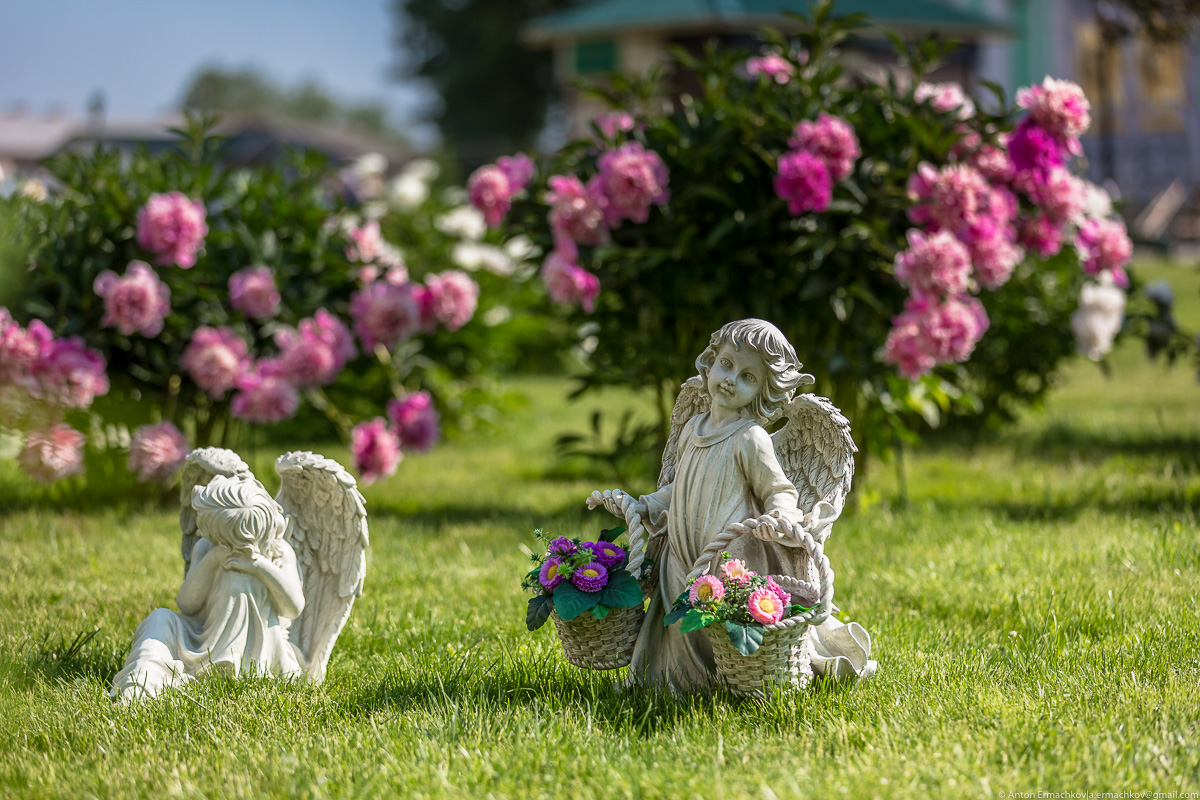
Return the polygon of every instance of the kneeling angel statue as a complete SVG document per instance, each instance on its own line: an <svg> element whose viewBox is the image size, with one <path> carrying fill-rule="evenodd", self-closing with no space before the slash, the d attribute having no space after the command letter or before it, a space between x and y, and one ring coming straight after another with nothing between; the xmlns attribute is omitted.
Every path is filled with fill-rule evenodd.
<svg viewBox="0 0 1200 800"><path fill-rule="evenodd" d="M290 452L275 461L282 487L274 499L234 452L217 448L203 448L189 454L183 466L180 515L185 578L176 597L179 612L158 608L139 625L125 666L113 679L110 696L122 700L156 696L165 687L179 686L212 670L233 675L270 675L323 680L330 653L363 586L368 535L364 502L352 476L338 462L307 452Z"/></svg>

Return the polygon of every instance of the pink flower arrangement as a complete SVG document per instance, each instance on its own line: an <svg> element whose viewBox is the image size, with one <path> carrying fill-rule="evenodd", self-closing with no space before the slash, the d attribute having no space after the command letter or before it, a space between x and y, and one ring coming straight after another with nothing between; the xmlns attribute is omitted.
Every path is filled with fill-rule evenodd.
<svg viewBox="0 0 1200 800"><path fill-rule="evenodd" d="M760 588L751 593L748 600L749 612L752 618L761 624L768 625L779 622L782 618L786 607L781 603L777 594L769 588Z"/></svg>
<svg viewBox="0 0 1200 800"><path fill-rule="evenodd" d="M276 286L273 270L265 266L245 268L229 278L228 286L231 306L252 318L265 319L275 315L281 302L281 296Z"/></svg>
<svg viewBox="0 0 1200 800"><path fill-rule="evenodd" d="M824 161L815 155L805 150L794 150L779 156L777 173L774 179L774 188L777 195L787 203L789 213L796 215L811 211L822 212L827 210L832 199L832 179Z"/></svg>
<svg viewBox="0 0 1200 800"><path fill-rule="evenodd" d="M18 464L30 476L42 482L50 483L71 475L84 472L83 447L86 438L80 433L64 423L60 423L47 430L28 433L24 445L17 458Z"/></svg>
<svg viewBox="0 0 1200 800"><path fill-rule="evenodd" d="M747 569L745 562L742 559L728 560L722 567L722 575L726 578L732 580L743 580L754 576L756 573Z"/></svg>
<svg viewBox="0 0 1200 800"><path fill-rule="evenodd" d="M448 330L453 331L461 329L473 316L477 306L479 291L479 285L465 273L458 270L451 270L428 276L426 282L430 297L431 311L433 318L445 325Z"/></svg>
<svg viewBox="0 0 1200 800"><path fill-rule="evenodd" d="M910 247L895 256L895 274L898 281L914 290L926 291L942 295L956 294L966 290L971 266L969 253L966 247L946 230L927 235L916 229L909 229L907 236Z"/></svg>
<svg viewBox="0 0 1200 800"><path fill-rule="evenodd" d="M377 417L373 420L359 424L353 429L351 449L355 465L364 484L370 484L381 478L394 474L402 456L399 439L388 430L385 420Z"/></svg>
<svg viewBox="0 0 1200 800"><path fill-rule="evenodd" d="M105 315L100 324L104 326L113 326L124 335L129 336L136 332L148 337L155 337L162 331L165 317L170 309L170 290L149 265L141 261L134 260L130 262L123 277L107 270L98 275L93 284L94 291L105 301Z"/></svg>
<svg viewBox="0 0 1200 800"><path fill-rule="evenodd" d="M971 166L961 164L948 166L938 170L923 161L918 167L918 171L909 178L907 189L909 198L917 203L908 212L910 218L915 224L922 225L932 224L939 229L946 229L957 234L965 232L977 223L981 203L990 202L990 187L981 174Z"/></svg>
<svg viewBox="0 0 1200 800"><path fill-rule="evenodd" d="M751 57L746 61L745 68L748 75L753 78L766 77L779 84L786 84L795 75L795 68L787 59L776 53L770 53L760 56Z"/></svg>
<svg viewBox="0 0 1200 800"><path fill-rule="evenodd" d="M351 315L354 320L354 328L365 350L373 351L378 344L389 349L418 332L422 326L422 309L411 283L393 284L383 281L377 281L363 287L351 295Z"/></svg>
<svg viewBox="0 0 1200 800"><path fill-rule="evenodd" d="M693 604L715 602L719 601L725 596L725 590L723 585L717 577L712 575L703 575L695 580L689 591L689 601Z"/></svg>
<svg viewBox="0 0 1200 800"><path fill-rule="evenodd" d="M534 163L522 153L515 156L498 158L496 165L486 165L475 170L469 178L467 186L469 200L473 206L483 214L487 225L494 227L498 225L511 206L511 199L523 190L534 173Z"/></svg>
<svg viewBox="0 0 1200 800"><path fill-rule="evenodd" d="M100 353L87 347L79 336L55 339L45 342L30 371L37 384L37 394L41 399L60 407L82 409L90 406L95 396L107 393L110 384L105 371L106 363ZM44 335L40 330L36 334L39 338ZM29 328L34 331L34 323Z"/></svg>
<svg viewBox="0 0 1200 800"><path fill-rule="evenodd" d="M791 603L791 595L782 588L774 579L769 577L766 588L774 593L785 610Z"/></svg>
<svg viewBox="0 0 1200 800"><path fill-rule="evenodd" d="M1069 153L1080 155L1078 139L1090 126L1090 104L1079 85L1069 81L1056 79L1046 76L1041 85L1018 89L1016 96L1017 105L1028 110L1030 119L1058 141Z"/></svg>
<svg viewBox="0 0 1200 800"><path fill-rule="evenodd" d="M812 153L824 163L832 180L837 181L844 180L853 172L854 164L861 154L858 141L852 125L842 118L821 112L816 121L803 121L798 124L789 143L790 147Z"/></svg>
<svg viewBox="0 0 1200 800"><path fill-rule="evenodd" d="M239 376L236 381L237 392L231 400L231 411L234 416L249 422L258 423L272 423L291 418L298 409L300 400L297 388L283 379L266 373L261 368L250 373Z"/></svg>
<svg viewBox="0 0 1200 800"><path fill-rule="evenodd" d="M548 179L549 190L546 194L545 200L550 207L549 220L551 228L556 237L566 237L580 244L597 245L607 241L609 233L605 218L607 200L599 186L598 178L593 178L586 187L576 175L556 175Z"/></svg>
<svg viewBox="0 0 1200 800"><path fill-rule="evenodd" d="M584 592L599 592L608 582L608 572L604 565L595 560L576 569L571 576L571 580L575 587Z"/></svg>
<svg viewBox="0 0 1200 800"><path fill-rule="evenodd" d="M551 252L544 261L541 273L548 294L553 302L563 304L579 303L587 313L592 313L600 288L599 280L595 275L580 267L569 253L571 248L560 248Z"/></svg>
<svg viewBox="0 0 1200 800"><path fill-rule="evenodd" d="M128 466L140 482L163 482L168 480L182 465L189 451L187 440L181 432L170 422L165 420L156 424L141 426L134 431L130 446Z"/></svg>
<svg viewBox="0 0 1200 800"><path fill-rule="evenodd" d="M421 391L410 394L402 399L394 399L388 402L387 412L392 428L404 450L426 452L432 448L440 436L439 416L428 391Z"/></svg>
<svg viewBox="0 0 1200 800"><path fill-rule="evenodd" d="M1128 278L1123 268L1132 257L1132 245L1123 223L1118 220L1089 219L1084 222L1079 231L1076 241L1086 272L1091 275L1111 274L1114 284L1122 288L1128 285Z"/></svg>
<svg viewBox="0 0 1200 800"><path fill-rule="evenodd" d="M615 149L605 151L598 159L598 187L606 199L605 212L605 222L610 227L615 227L626 219L639 223L647 222L651 205L662 205L669 201L669 176L667 168L657 153L646 149L638 142L630 142Z"/></svg>
<svg viewBox="0 0 1200 800"><path fill-rule="evenodd" d="M235 386L237 379L251 368L251 361L246 344L231 328L202 326L196 329L182 355L180 363L198 386L214 399L218 399Z"/></svg>
<svg viewBox="0 0 1200 800"><path fill-rule="evenodd" d="M345 249L345 253L348 260L357 262L368 263L374 262L384 253L386 244L382 238L378 221L372 220L363 225L353 227L347 232L350 242Z"/></svg>
<svg viewBox="0 0 1200 800"><path fill-rule="evenodd" d="M917 86L913 98L919 103L929 101L934 110L940 113L955 112L959 119L968 119L975 115L975 106L972 100L965 94L961 85L955 82L939 83L931 83L923 82Z"/></svg>
<svg viewBox="0 0 1200 800"><path fill-rule="evenodd" d="M208 232L205 207L202 202L191 200L181 192L176 191L163 194L154 194L139 212L137 220L137 242L141 248L155 254L157 265L175 264L186 270L195 264L197 251L202 247L204 238Z"/></svg>

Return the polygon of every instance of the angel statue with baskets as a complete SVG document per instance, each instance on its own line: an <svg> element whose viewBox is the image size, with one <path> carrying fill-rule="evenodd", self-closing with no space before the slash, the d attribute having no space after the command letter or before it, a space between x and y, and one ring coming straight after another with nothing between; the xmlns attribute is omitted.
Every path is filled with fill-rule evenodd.
<svg viewBox="0 0 1200 800"><path fill-rule="evenodd" d="M114 677L110 694L120 700L155 696L165 687L179 686L213 670L233 675L271 675L323 681L329 656L363 586L368 538L365 507L353 476L335 461L307 452L289 452L275 461L282 488L273 499L240 458L228 449L206 448L190 452L183 467L180 516L185 577L177 595L178 612L160 608L151 613L138 627L124 668Z"/></svg>
<svg viewBox="0 0 1200 800"><path fill-rule="evenodd" d="M658 584L650 589L650 603L632 653L631 680L683 689L723 684L752 695L766 683L793 689L805 685L813 671L842 679L869 677L874 671L868 634L856 623L844 624L831 618L833 575L822 546L850 491L856 449L845 417L825 398L796 391L815 380L804 372L792 346L775 326L763 320L749 319L729 323L716 332L695 363L700 374L683 384L673 411L657 492L636 499L618 490L593 493L588 506L602 506L626 520L630 535L629 570L637 570L645 560ZM761 601L748 626L731 619L725 628L707 621L720 619L721 580L734 589ZM689 596L705 629L679 621ZM756 641L734 649L730 640L752 628ZM787 422L773 435L763 428L782 417Z"/></svg>

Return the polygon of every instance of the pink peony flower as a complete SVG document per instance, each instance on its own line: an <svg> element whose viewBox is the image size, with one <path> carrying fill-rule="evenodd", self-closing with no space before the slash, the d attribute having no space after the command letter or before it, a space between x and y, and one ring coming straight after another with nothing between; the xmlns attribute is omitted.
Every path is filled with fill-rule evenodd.
<svg viewBox="0 0 1200 800"><path fill-rule="evenodd" d="M785 84L795 75L795 68L788 60L778 54L772 53L760 56L750 57L745 64L745 68L749 76L756 78L764 76L774 80L777 84Z"/></svg>
<svg viewBox="0 0 1200 800"><path fill-rule="evenodd" d="M955 82L939 83L931 83L923 82L915 89L914 98L918 103L929 101L934 110L940 113L956 112L957 117L964 120L973 117L976 109L973 101L965 94L961 85Z"/></svg>
<svg viewBox="0 0 1200 800"><path fill-rule="evenodd" d="M1043 183L1037 186L1031 197L1034 203L1049 217L1057 222L1075 221L1082 215L1085 197L1084 185L1081 181L1070 174L1068 170L1062 167L1058 167L1051 170Z"/></svg>
<svg viewBox="0 0 1200 800"><path fill-rule="evenodd" d="M564 579L561 573L561 569L562 559L557 556L549 556L542 565L539 571L538 580L542 587L548 592L552 592Z"/></svg>
<svg viewBox="0 0 1200 800"><path fill-rule="evenodd" d="M353 429L351 448L356 468L359 472L363 483L370 484L380 478L394 474L402 456L399 439L387 429L385 420L377 417L373 420L359 424Z"/></svg>
<svg viewBox="0 0 1200 800"><path fill-rule="evenodd" d="M84 436L64 423L60 423L47 430L29 433L26 437L24 446L17 458L18 464L28 475L42 482L50 483L71 475L83 473L85 467L83 455Z"/></svg>
<svg viewBox="0 0 1200 800"><path fill-rule="evenodd" d="M969 162L974 167L986 178L991 181L1002 183L1012 180L1014 173L1014 165L1006 150L992 145L983 145L970 157Z"/></svg>
<svg viewBox="0 0 1200 800"><path fill-rule="evenodd" d="M605 220L605 207L607 200L599 187L598 178L593 178L586 188L576 175L565 176L557 175L548 179L549 190L544 199L550 207L549 220L551 228L556 237L566 237L580 244L597 245L607 240L609 233Z"/></svg>
<svg viewBox="0 0 1200 800"><path fill-rule="evenodd" d="M956 294L966 290L971 264L967 248L946 230L927 235L916 229L910 229L907 234L909 248L898 253L895 258L895 274L898 281L911 289L931 292L942 295Z"/></svg>
<svg viewBox="0 0 1200 800"><path fill-rule="evenodd" d="M597 116L594 121L604 138L610 140L615 139L618 133L632 131L635 126L635 120L630 114L623 112L611 112Z"/></svg>
<svg viewBox="0 0 1200 800"><path fill-rule="evenodd" d="M372 351L379 344L389 349L419 331L422 325L421 308L411 283L397 285L380 281L367 285L351 295L351 315L354 320L354 328L365 350Z"/></svg>
<svg viewBox="0 0 1200 800"><path fill-rule="evenodd" d="M496 165L503 173L508 180L511 191L514 195L523 191L536 170L533 161L524 154L519 153L514 156L503 156L497 159Z"/></svg>
<svg viewBox="0 0 1200 800"><path fill-rule="evenodd" d="M36 320L26 330L13 320L7 309L0 307L0 384L12 383L24 378L37 360L43 349L52 340L53 335L44 324Z"/></svg>
<svg viewBox="0 0 1200 800"><path fill-rule="evenodd" d="M232 307L241 311L250 317L262 319L274 316L280 305L281 297L275 283L273 270L265 266L258 266L244 269L232 275L228 283L230 302Z"/></svg>
<svg viewBox="0 0 1200 800"><path fill-rule="evenodd" d="M1088 219L1083 223L1076 238L1076 245L1079 250L1085 271L1090 275L1111 274L1114 284L1123 288L1128 285L1128 278L1123 268L1130 260L1132 255L1132 245L1123 223L1119 220Z"/></svg>
<svg viewBox="0 0 1200 800"><path fill-rule="evenodd" d="M845 179L852 173L855 162L861 154L853 126L844 119L821 112L816 121L804 121L798 124L789 143L790 147L810 152L824 163L832 180L837 181Z"/></svg>
<svg viewBox="0 0 1200 800"><path fill-rule="evenodd" d="M128 463L129 470L135 473L139 482L165 482L181 467L189 451L187 440L179 430L170 422L165 420L156 424L141 426L134 431L131 442Z"/></svg>
<svg viewBox="0 0 1200 800"><path fill-rule="evenodd" d="M274 335L275 343L281 349L278 356L260 361L259 368L263 376L279 378L298 388L311 388L332 383L348 361L357 354L352 335L341 321L324 309L319 309L313 317L302 320L298 331L283 327Z"/></svg>
<svg viewBox="0 0 1200 800"><path fill-rule="evenodd" d="M137 240L140 247L156 255L155 263L159 265L175 264L185 269L192 267L196 261L196 253L202 247L204 238L208 232L205 205L200 201L193 201L181 192L152 195L147 203L139 212L137 222Z"/></svg>
<svg viewBox="0 0 1200 800"><path fill-rule="evenodd" d="M347 260L365 263L370 263L375 261L384 253L386 244L382 238L377 220L371 220L364 225L353 227L347 232L351 242L345 249Z"/></svg>
<svg viewBox="0 0 1200 800"><path fill-rule="evenodd" d="M782 619L785 608L780 602L779 598L770 588L760 588L751 593L748 602L749 613L753 619L762 624L767 625L777 623Z"/></svg>
<svg viewBox="0 0 1200 800"><path fill-rule="evenodd" d="M825 164L822 160L808 151L796 150L787 152L779 157L777 174L774 179L774 187L778 196L787 202L789 213L796 215L810 211L823 212L827 210L832 199L832 180Z"/></svg>
<svg viewBox="0 0 1200 800"><path fill-rule="evenodd" d="M162 330L165 316L170 311L170 290L149 265L141 261L130 261L124 276L105 270L95 280L93 286L95 292L104 299L106 312L101 322L102 326L115 326L121 334L129 336L136 332L148 337L157 336Z"/></svg>
<svg viewBox="0 0 1200 800"><path fill-rule="evenodd" d="M722 573L725 578L733 580L744 580L755 575L756 573L747 569L743 560L738 559L727 561L722 568Z"/></svg>
<svg viewBox="0 0 1200 800"><path fill-rule="evenodd" d="M488 226L497 227L511 206L511 198L516 193L506 175L498 166L488 164L475 170L468 179L467 187L469 199L472 205L482 213Z"/></svg>
<svg viewBox="0 0 1200 800"><path fill-rule="evenodd" d="M909 178L907 189L909 198L918 204L909 209L909 218L917 225L931 224L958 234L963 233L977 223L981 204L990 202L990 188L983 176L971 166L960 164L948 166L936 171L929 163L921 162L916 173Z"/></svg>
<svg viewBox="0 0 1200 800"><path fill-rule="evenodd" d="M285 380L274 376L259 368L253 372L239 376L236 382L237 391L231 400L231 412L236 417L252 423L272 423L291 418L298 409L300 400L297 388Z"/></svg>
<svg viewBox="0 0 1200 800"><path fill-rule="evenodd" d="M387 414L390 421L403 449L420 452L428 452L440 437L439 416L428 391L421 391L410 394L402 399L389 400L387 407Z"/></svg>
<svg viewBox="0 0 1200 800"><path fill-rule="evenodd" d="M896 365L901 374L914 379L939 364L966 361L989 325L986 313L976 298L965 295L951 297L941 302L928 295L916 294L906 302L905 311L893 319L893 328L885 345L883 361Z"/></svg>
<svg viewBox="0 0 1200 800"><path fill-rule="evenodd" d="M1090 126L1090 104L1079 85L1065 80L1058 80L1047 76L1040 86L1025 87L1017 90L1016 103L1029 111L1029 118L1058 141L1069 153L1080 155L1078 139Z"/></svg>
<svg viewBox="0 0 1200 800"><path fill-rule="evenodd" d="M1052 256L1058 253L1062 246L1063 230L1063 224L1055 221L1045 214L1040 214L1034 217L1022 219L1019 228L1019 241L1026 249L1037 253L1043 258Z"/></svg>
<svg viewBox="0 0 1200 800"><path fill-rule="evenodd" d="M571 577L571 582L582 592L597 592L604 588L608 581L608 571L599 561L592 561L576 569Z"/></svg>
<svg viewBox="0 0 1200 800"><path fill-rule="evenodd" d="M225 327L215 328L203 326L196 329L183 353L180 363L198 386L214 399L218 399L235 386L238 377L251 369L252 365L246 344L232 329Z"/></svg>
<svg viewBox="0 0 1200 800"><path fill-rule="evenodd" d="M41 349L40 355L31 367L31 374L37 383L38 393L41 399L61 407L82 409L90 406L95 396L107 393L109 382L105 372L106 362L99 352L87 347L79 336L49 340ZM40 332L34 334L40 339L45 335ZM35 322L29 328L34 331Z"/></svg>
<svg viewBox="0 0 1200 800"><path fill-rule="evenodd" d="M553 302L563 304L579 303L587 313L592 313L600 288L599 279L593 274L574 263L573 259L557 248L549 254L544 262L541 274L549 296Z"/></svg>
<svg viewBox="0 0 1200 800"><path fill-rule="evenodd" d="M640 143L630 142L615 149L607 150L598 159L597 187L606 199L605 220L608 227L615 227L626 219L639 223L647 222L651 205L662 205L669 201L669 176L667 168L657 153L644 149Z"/></svg>
<svg viewBox="0 0 1200 800"><path fill-rule="evenodd" d="M893 319L893 326L886 340L882 360L895 366L899 374L913 381L937 366L937 360L930 351L915 315L903 313Z"/></svg>
<svg viewBox="0 0 1200 800"><path fill-rule="evenodd" d="M967 245L974 270L974 276L981 285L989 289L996 289L1006 283L1016 266L1024 260L1024 251L1016 243L1016 230L1010 225L993 225L986 234L976 236Z"/></svg>
<svg viewBox="0 0 1200 800"><path fill-rule="evenodd" d="M1035 191L1036 187L1047 179L1051 171L1063 165L1063 154L1060 146L1050 134L1033 123L1032 119L1026 118L1006 138L1007 150L1015 171L1014 180L1020 189L1028 193Z"/></svg>
<svg viewBox="0 0 1200 800"><path fill-rule="evenodd" d="M725 596L725 591L721 581L714 575L704 575L696 579L689 591L689 602L694 605L699 603L718 602Z"/></svg>
<svg viewBox="0 0 1200 800"><path fill-rule="evenodd" d="M445 325L448 330L455 331L461 329L473 316L477 306L479 291L479 285L465 273L458 270L451 270L428 276L426 281L430 296L431 311L434 318Z"/></svg>

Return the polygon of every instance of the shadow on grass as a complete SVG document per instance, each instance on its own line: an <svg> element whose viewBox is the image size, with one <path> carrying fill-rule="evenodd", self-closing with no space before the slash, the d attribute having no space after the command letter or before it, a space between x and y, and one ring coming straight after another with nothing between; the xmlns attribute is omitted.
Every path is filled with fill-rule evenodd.
<svg viewBox="0 0 1200 800"><path fill-rule="evenodd" d="M97 680L107 685L121 666L112 657L103 655L88 647L101 629L97 628L80 632L70 639L48 633L39 640L29 637L10 654L6 654L0 662L0 669L11 676L24 678L27 683L37 681L53 683L81 678Z"/></svg>

